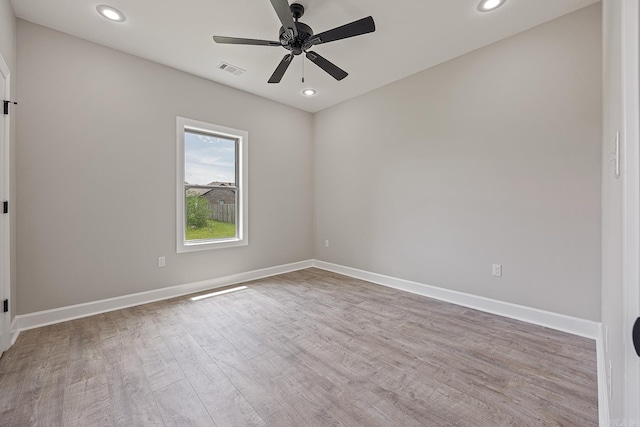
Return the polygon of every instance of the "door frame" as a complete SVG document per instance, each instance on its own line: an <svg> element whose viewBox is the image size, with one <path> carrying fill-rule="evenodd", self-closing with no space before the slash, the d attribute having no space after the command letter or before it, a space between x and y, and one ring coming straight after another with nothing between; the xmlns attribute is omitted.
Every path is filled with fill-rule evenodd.
<svg viewBox="0 0 640 427"><path fill-rule="evenodd" d="M4 217L2 222L3 248L3 257L0 261L0 267L2 276L0 279L0 284L4 289L4 297L10 301L10 247L10 214L4 214L0 213ZM10 115L5 115L0 112L2 116L1 120L5 120L4 132L0 146L0 150L3 150L4 155L2 168L4 177L3 188L0 189L3 201L9 199L10 191L10 133L11 122ZM4 325L0 325L0 327L4 327L1 337L0 348L0 354L11 346L11 311L10 304L8 313L2 313L0 307L0 313L4 318ZM11 99L10 69L1 54L0 57L0 74L5 80L5 99Z"/></svg>
<svg viewBox="0 0 640 427"><path fill-rule="evenodd" d="M623 306L624 359L624 415L626 419L640 422L640 358L636 355L631 337L634 322L640 315L640 76L640 8L637 0L625 0L622 4L622 47L623 123L624 143L622 164L624 169L622 221L623 239L622 256L623 274L622 278Z"/></svg>

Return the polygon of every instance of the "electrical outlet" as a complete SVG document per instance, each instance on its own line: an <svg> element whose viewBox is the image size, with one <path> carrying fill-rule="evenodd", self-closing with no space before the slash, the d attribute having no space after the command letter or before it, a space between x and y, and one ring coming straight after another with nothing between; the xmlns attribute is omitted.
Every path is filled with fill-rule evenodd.
<svg viewBox="0 0 640 427"><path fill-rule="evenodd" d="M329 240L325 240L325 248L329 248Z"/></svg>
<svg viewBox="0 0 640 427"><path fill-rule="evenodd" d="M502 276L502 265L498 264L493 264L492 267L492 272L493 276L500 277Z"/></svg>
<svg viewBox="0 0 640 427"><path fill-rule="evenodd" d="M166 263L166 259L165 256L161 256L159 257L158 258L158 267L165 267Z"/></svg>

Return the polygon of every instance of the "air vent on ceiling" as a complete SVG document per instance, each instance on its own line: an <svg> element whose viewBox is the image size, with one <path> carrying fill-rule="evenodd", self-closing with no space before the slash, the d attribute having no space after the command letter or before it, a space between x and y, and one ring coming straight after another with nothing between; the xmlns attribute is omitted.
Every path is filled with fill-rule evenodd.
<svg viewBox="0 0 640 427"><path fill-rule="evenodd" d="M240 68L227 63L221 62L218 66L218 68L222 70L230 73L234 75L241 75L247 70L244 70Z"/></svg>

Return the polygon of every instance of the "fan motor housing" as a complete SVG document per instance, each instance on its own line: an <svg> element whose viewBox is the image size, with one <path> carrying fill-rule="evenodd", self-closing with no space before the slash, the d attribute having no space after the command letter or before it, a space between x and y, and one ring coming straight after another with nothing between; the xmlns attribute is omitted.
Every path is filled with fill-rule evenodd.
<svg viewBox="0 0 640 427"><path fill-rule="evenodd" d="M279 39L283 47L291 51L295 55L299 55L303 52L302 47L309 37L313 36L313 30L307 25L301 22L296 22L295 24L297 29L298 35L292 43L288 44L287 37L284 37L286 31L285 31L284 27L280 27Z"/></svg>

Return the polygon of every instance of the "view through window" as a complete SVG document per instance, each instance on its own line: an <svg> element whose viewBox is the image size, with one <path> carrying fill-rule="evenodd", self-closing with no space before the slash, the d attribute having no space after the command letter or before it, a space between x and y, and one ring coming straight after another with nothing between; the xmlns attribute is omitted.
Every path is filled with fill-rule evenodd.
<svg viewBox="0 0 640 427"><path fill-rule="evenodd" d="M182 117L176 117L176 154L176 249L177 253L243 246L248 245L248 132Z"/></svg>
<svg viewBox="0 0 640 427"><path fill-rule="evenodd" d="M185 128L184 135L184 158L185 242L237 238L238 206L238 140L228 137Z"/></svg>

